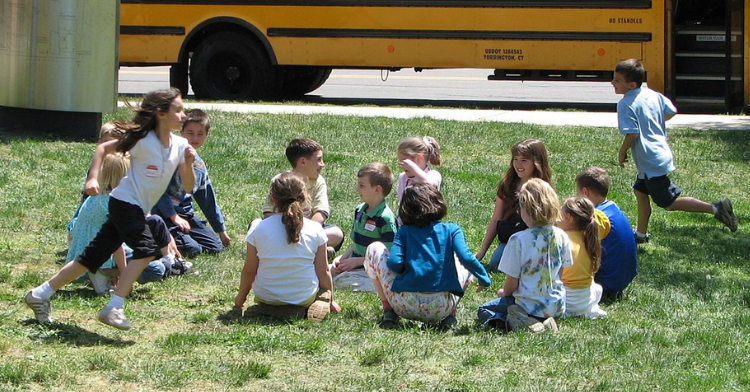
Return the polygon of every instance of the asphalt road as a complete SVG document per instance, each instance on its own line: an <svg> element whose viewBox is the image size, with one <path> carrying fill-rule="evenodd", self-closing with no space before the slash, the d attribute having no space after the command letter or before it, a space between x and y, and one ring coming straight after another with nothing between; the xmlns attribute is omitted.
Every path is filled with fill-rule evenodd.
<svg viewBox="0 0 750 392"><path fill-rule="evenodd" d="M616 95L608 82L487 81L490 70L459 69L447 70L426 70L419 72L410 69L396 72L369 70L334 70L328 80L322 87L306 96L305 101L311 102L344 105L356 104L447 107L459 107L505 109L536 109L541 108L584 109L590 111L615 111L615 106L620 97ZM139 95L155 89L169 87L168 67L121 67L119 74L118 93Z"/></svg>

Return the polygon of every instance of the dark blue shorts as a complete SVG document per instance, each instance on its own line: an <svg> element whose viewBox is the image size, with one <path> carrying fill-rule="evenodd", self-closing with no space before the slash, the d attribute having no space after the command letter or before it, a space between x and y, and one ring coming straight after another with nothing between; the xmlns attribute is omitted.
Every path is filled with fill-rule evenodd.
<svg viewBox="0 0 750 392"><path fill-rule="evenodd" d="M671 182L667 175L643 179L638 178L633 185L633 189L645 194L649 195L656 205L662 208L668 208L679 197L682 192L680 188Z"/></svg>

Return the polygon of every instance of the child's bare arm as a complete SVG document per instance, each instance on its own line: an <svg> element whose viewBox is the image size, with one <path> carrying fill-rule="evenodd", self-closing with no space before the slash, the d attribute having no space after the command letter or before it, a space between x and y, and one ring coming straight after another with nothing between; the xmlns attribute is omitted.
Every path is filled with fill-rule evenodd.
<svg viewBox="0 0 750 392"><path fill-rule="evenodd" d="M253 285L255 279L257 275L259 260L257 256L257 248L248 243L247 248L246 259L241 276L239 291L235 298L235 307L242 308Z"/></svg>
<svg viewBox="0 0 750 392"><path fill-rule="evenodd" d="M627 161L627 155L628 151L638 139L638 134L627 134L624 139L619 151L618 160L620 167L624 167L624 166Z"/></svg>
<svg viewBox="0 0 750 392"><path fill-rule="evenodd" d="M91 196L99 195L99 185L97 180L102 163L106 155L116 152L116 145L119 140L110 140L112 141L105 142L98 145L95 151L89 171L87 180L85 186L85 193Z"/></svg>
<svg viewBox="0 0 750 392"><path fill-rule="evenodd" d="M179 165L179 172L182 183L183 190L187 193L191 194L195 185L195 174L193 168L193 164L195 157L196 153L193 147L187 146L185 150L185 161Z"/></svg>
<svg viewBox="0 0 750 392"><path fill-rule="evenodd" d="M504 287L498 290L498 297L503 297L511 295L518 289L519 282L519 278L515 278L510 276L506 276L506 281L505 279Z"/></svg>

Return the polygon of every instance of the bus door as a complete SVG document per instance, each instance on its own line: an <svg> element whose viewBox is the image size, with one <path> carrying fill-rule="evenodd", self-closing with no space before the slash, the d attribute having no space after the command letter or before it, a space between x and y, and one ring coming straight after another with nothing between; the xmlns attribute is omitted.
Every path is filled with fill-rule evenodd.
<svg viewBox="0 0 750 392"><path fill-rule="evenodd" d="M674 5L674 57L673 61L674 67L673 82L675 103L680 107L722 107L726 110L741 107L744 100L744 39L744 0L720 0L716 1L694 0L675 0Z"/></svg>

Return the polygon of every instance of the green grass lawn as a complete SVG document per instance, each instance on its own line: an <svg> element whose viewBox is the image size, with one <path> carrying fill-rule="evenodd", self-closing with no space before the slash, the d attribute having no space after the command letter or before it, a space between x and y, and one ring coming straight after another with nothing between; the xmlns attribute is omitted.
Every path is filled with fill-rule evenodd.
<svg viewBox="0 0 750 392"><path fill-rule="evenodd" d="M639 248L640 273L622 301L603 306L610 316L602 320L563 319L558 335L490 332L475 323L477 305L491 299L503 282L503 275L494 274L492 288L483 292L468 291L458 310L459 327L451 333L423 330L419 324L406 322L401 330L385 331L374 327L382 312L376 294L337 291L343 312L317 325L305 320L281 323L270 320L239 320L231 311L244 258L244 233L250 220L259 217L271 176L288 168L283 152L290 138L306 136L323 144L333 221L348 231L358 197L354 191L357 170L367 162L382 161L396 169L396 145L402 137L432 135L442 144L443 192L450 206L447 219L463 226L472 250L479 247L493 206L495 185L510 163L509 149L515 142L533 136L547 145L554 174L552 180L561 198L574 195L574 176L592 164L609 170L612 180L610 196L634 222L636 206L630 187L635 175L635 167L618 168L616 155L622 139L615 129L377 118L368 119L320 115L252 115L212 112L212 131L200 154L208 163L234 245L220 255L197 257L194 262L201 275L172 278L162 283L137 286L125 309L135 329L123 332L96 322L96 313L108 301L85 286L71 283L52 298L52 314L59 321L48 326L37 325L21 299L27 290L45 281L62 266L66 244L65 224L75 210L94 143L0 131L0 390L65 391L117 390L378 391L698 391L750 390L748 334L750 330L749 240L746 224L750 204L745 200L750 153L749 133L673 130L669 136L678 169L671 178L689 195L708 201L730 196L740 221L740 231L732 233L708 215L653 210L651 243ZM395 193L388 198L395 211ZM115 115L129 120L126 110Z"/></svg>

